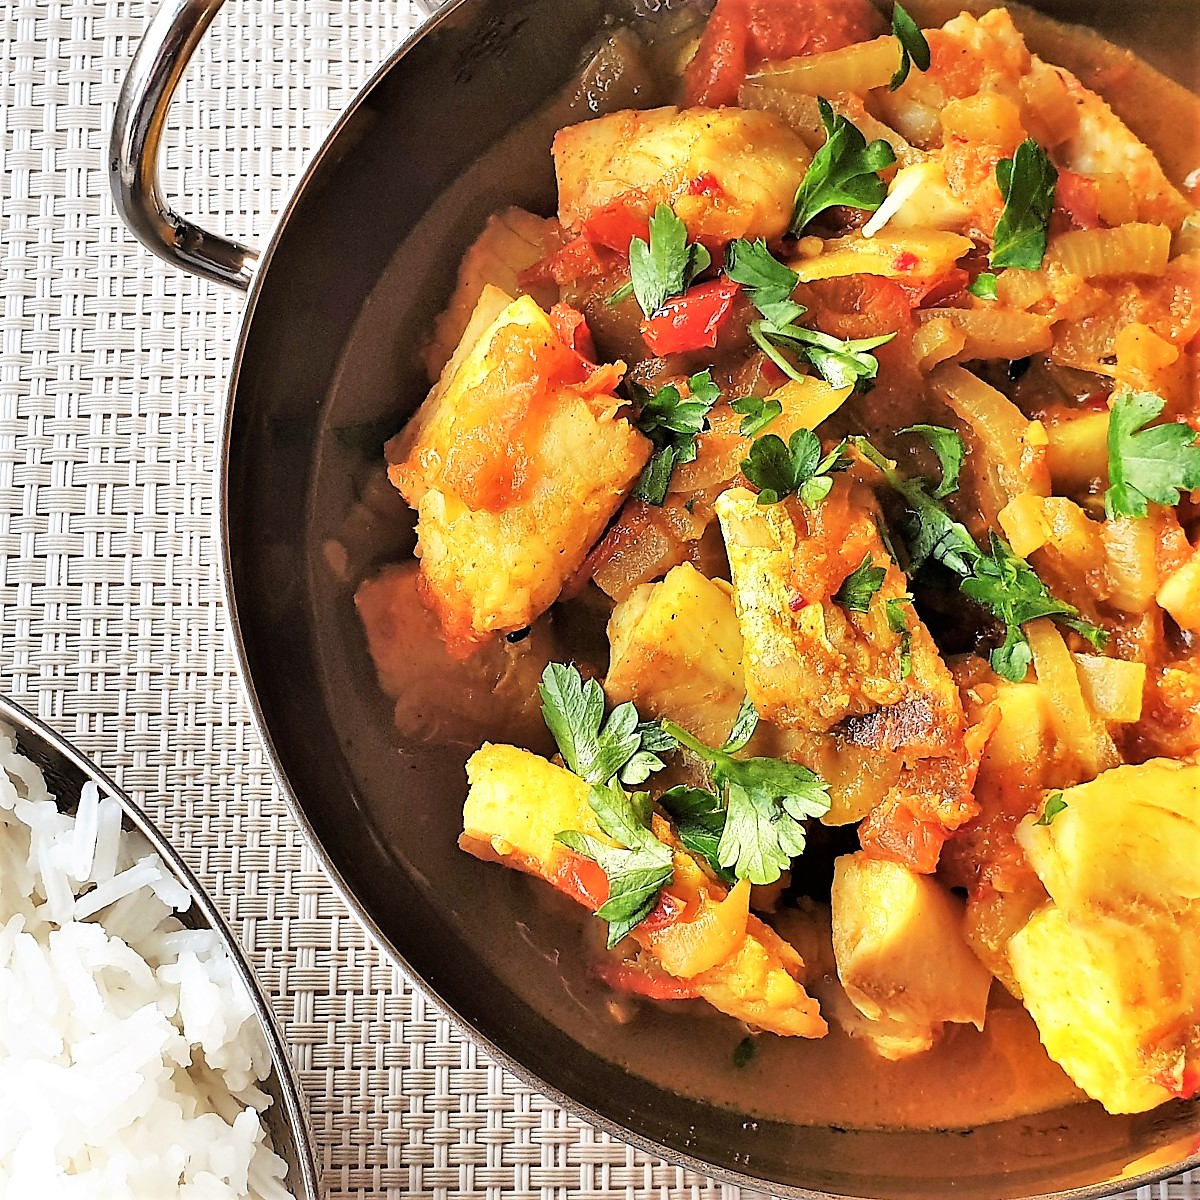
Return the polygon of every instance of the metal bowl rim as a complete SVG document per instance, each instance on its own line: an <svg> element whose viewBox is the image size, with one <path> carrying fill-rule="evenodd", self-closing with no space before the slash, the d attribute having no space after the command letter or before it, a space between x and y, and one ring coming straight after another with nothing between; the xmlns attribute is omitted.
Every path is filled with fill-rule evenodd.
<svg viewBox="0 0 1200 1200"><path fill-rule="evenodd" d="M374 89L420 41L475 0L449 0L431 17L411 32L367 79L332 123L275 219L249 288L230 365L224 408L220 416L216 486L219 564L226 620L233 647L237 673L245 693L250 717L286 806L339 897L383 953L421 995L448 1015L469 1038L521 1081L572 1114L620 1141L722 1183L759 1191L766 1185L774 1196L795 1200L875 1200L870 1197L805 1189L716 1165L637 1133L549 1085L485 1035L445 999L436 993L413 969L350 888L318 837L283 767L254 685L242 631L232 565L230 483L233 419L240 376L255 312L261 299L270 265L285 237L289 221L350 120ZM1024 1200L1109 1200L1120 1191L1151 1185L1200 1166L1200 1147L1185 1160L1120 1180L1030 1196Z"/></svg>
<svg viewBox="0 0 1200 1200"><path fill-rule="evenodd" d="M28 732L45 742L104 792L116 799L126 815L185 885L206 922L223 940L246 987L263 1028L273 1068L278 1077L286 1118L295 1136L299 1169L306 1200L319 1200L320 1193L313 1149L313 1136L294 1071L276 1017L254 970L228 924L196 875L158 826L140 806L102 770L55 730L8 697L0 694L0 719Z"/></svg>

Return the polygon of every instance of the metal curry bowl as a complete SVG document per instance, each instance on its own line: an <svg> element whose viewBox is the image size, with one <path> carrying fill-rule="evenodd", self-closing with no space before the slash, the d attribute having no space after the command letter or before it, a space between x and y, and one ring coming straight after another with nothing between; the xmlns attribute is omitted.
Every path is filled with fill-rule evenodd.
<svg viewBox="0 0 1200 1200"><path fill-rule="evenodd" d="M0 695L0 721L13 728L19 749L44 773L49 790L63 810L72 811L85 783L94 782L102 793L114 797L124 812L123 828L139 830L192 896L192 906L176 916L187 928L214 929L227 950L236 973L245 985L261 1025L272 1066L271 1076L257 1086L272 1097L272 1103L262 1116L276 1153L287 1163L286 1183L297 1200L319 1200L319 1186L305 1110L284 1043L270 1005L230 929L193 872L147 814L95 766L55 732L16 703Z"/></svg>
<svg viewBox="0 0 1200 1200"><path fill-rule="evenodd" d="M577 920L536 897L521 877L481 864L457 850L467 749L397 742L389 705L379 692L349 591L327 567L326 543L357 502L362 475L425 393L414 348L450 294L456 261L492 210L509 203L549 212L555 184L546 145L562 115L532 118L574 75L605 22L648 20L647 11L673 8L666 0L456 0L384 64L337 122L280 218L263 255L197 228L168 208L155 182L159 140L172 92L220 0L168 0L137 54L118 109L110 166L118 209L148 247L181 267L249 292L225 415L220 493L226 595L256 722L290 804L342 896L392 958L505 1066L581 1117L649 1151L722 1180L792 1197L960 1197L965 1200L1110 1194L1200 1163L1200 1109L1177 1103L1137 1117L1108 1117L1093 1103L960 1131L880 1132L761 1119L638 1075L638 1025L606 1023L580 960L563 949L578 938ZM1180 46L1160 5L1143 20L1117 0L1054 7L1054 14L1159 32L1159 46ZM609 94L626 87L647 107L655 98L635 81L611 79ZM705 1037L684 1049L704 1085ZM411 549L411 521L387 547L394 558ZM470 169L469 185L434 206L448 186ZM1163 82L1160 120L1170 121L1170 85ZM583 96L572 119L583 119L594 97Z"/></svg>

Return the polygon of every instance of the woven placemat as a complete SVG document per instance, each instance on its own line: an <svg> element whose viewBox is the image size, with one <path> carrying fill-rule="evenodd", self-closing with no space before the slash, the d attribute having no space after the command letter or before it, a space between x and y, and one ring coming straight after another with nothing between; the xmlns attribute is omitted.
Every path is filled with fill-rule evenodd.
<svg viewBox="0 0 1200 1200"><path fill-rule="evenodd" d="M489 1061L389 966L337 899L284 808L251 727L225 632L213 533L216 426L242 302L239 296L176 273L137 247L114 216L103 169L107 134L121 77L148 17L144 3L115 0L0 0L0 117L3 153L2 304L0 315L0 688L60 729L147 807L201 875L233 924L275 1002L305 1088L329 1196L418 1196L708 1200L737 1193L633 1151L576 1120ZM426 14L403 0L230 0L207 36L175 110L163 176L166 191L209 227L260 242L322 133L370 72ZM1200 1186L1194 1178L1143 1191L1143 1199L1197 1200Z"/></svg>

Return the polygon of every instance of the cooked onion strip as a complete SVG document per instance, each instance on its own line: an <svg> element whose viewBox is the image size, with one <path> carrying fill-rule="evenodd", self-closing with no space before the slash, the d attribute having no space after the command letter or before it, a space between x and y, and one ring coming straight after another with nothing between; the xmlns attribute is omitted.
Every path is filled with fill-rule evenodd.
<svg viewBox="0 0 1200 1200"><path fill-rule="evenodd" d="M1045 496L1049 489L1049 478L1045 463L1045 431L1039 422L1030 422L1007 397L961 367L951 364L944 364L934 370L929 379L931 388L971 430L975 437L979 458L976 467L979 483L981 506L989 522L995 522L999 511L1016 496L1026 491Z"/></svg>
<svg viewBox="0 0 1200 1200"><path fill-rule="evenodd" d="M1118 762L1118 755L1112 739L1085 701L1075 662L1061 634L1050 619L1042 619L1028 623L1024 628L1032 649L1039 686L1044 690L1059 745L1075 759L1085 779L1090 779Z"/></svg>
<svg viewBox="0 0 1200 1200"><path fill-rule="evenodd" d="M1131 275L1161 276L1165 273L1170 254L1171 232L1167 226L1141 223L1132 223L1115 228L1068 232L1053 239L1049 251L1050 265L1085 279L1090 279Z"/></svg>
<svg viewBox="0 0 1200 1200"><path fill-rule="evenodd" d="M990 303L986 306L971 309L935 308L916 313L918 322L948 321L962 332L965 341L960 355L967 359L994 359L1017 360L1050 350L1053 338L1049 319L1033 314Z"/></svg>
<svg viewBox="0 0 1200 1200"><path fill-rule="evenodd" d="M1132 724L1140 720L1143 706L1143 694L1147 671L1145 664L1088 654L1075 654L1074 658L1084 699L1097 716L1106 721L1121 724Z"/></svg>
<svg viewBox="0 0 1200 1200"><path fill-rule="evenodd" d="M795 58L767 66L749 78L751 84L764 84L813 97L847 92L860 94L888 85L900 62L900 48L896 39L890 35L831 51Z"/></svg>

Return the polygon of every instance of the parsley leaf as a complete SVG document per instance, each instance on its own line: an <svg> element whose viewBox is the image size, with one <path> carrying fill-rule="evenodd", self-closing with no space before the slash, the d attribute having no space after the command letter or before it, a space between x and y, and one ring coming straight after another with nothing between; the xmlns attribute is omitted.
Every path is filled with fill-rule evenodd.
<svg viewBox="0 0 1200 1200"><path fill-rule="evenodd" d="M759 723L759 715L748 694L743 700L726 741L720 749L727 754L732 754L744 749L753 736Z"/></svg>
<svg viewBox="0 0 1200 1200"><path fill-rule="evenodd" d="M879 208L887 194L887 186L877 173L895 164L896 156L888 141L876 140L868 145L864 136L847 118L836 114L827 99L818 98L819 110L827 141L815 154L796 195L790 232L797 235L819 214L834 206L847 206L872 212Z"/></svg>
<svg viewBox="0 0 1200 1200"><path fill-rule="evenodd" d="M991 301L998 301L998 278L993 272L981 272L967 288L970 293L978 298Z"/></svg>
<svg viewBox="0 0 1200 1200"><path fill-rule="evenodd" d="M734 1067L740 1069L747 1067L754 1058L757 1052L757 1043L753 1036L746 1036L738 1043L733 1052L732 1059Z"/></svg>
<svg viewBox="0 0 1200 1200"><path fill-rule="evenodd" d="M993 532L990 538L990 553L981 556L975 564L973 576L961 582L962 592L991 610L1007 626L1005 643L991 655L993 669L1005 678L1017 682L1023 679L1033 655L1020 627L1041 617L1051 617L1082 635L1096 648L1101 648L1108 637L1101 630L1082 619L1077 608L1052 596L1045 584L1027 562L1015 554L1003 539Z"/></svg>
<svg viewBox="0 0 1200 1200"><path fill-rule="evenodd" d="M994 233L990 263L993 268L1008 267L1036 270L1041 267L1048 244L1048 229L1055 202L1058 173L1045 151L1032 139L1028 139L1017 148L1013 159L1004 159L997 163L995 176L1006 204Z"/></svg>
<svg viewBox="0 0 1200 1200"><path fill-rule="evenodd" d="M649 223L649 243L639 238L632 238L629 249L631 280L634 293L646 317L652 317L668 299L685 291L693 279L711 265L711 254L701 245L688 243L686 226L667 204L659 204Z"/></svg>
<svg viewBox="0 0 1200 1200"><path fill-rule="evenodd" d="M820 441L812 431L803 428L795 431L786 445L777 435L767 434L757 438L751 445L748 458L741 463L741 470L746 479L759 488L758 504L765 505L779 503L786 495L797 494L808 507L815 507L827 496L832 487L832 473L846 469L849 464L845 454L845 443L841 443L822 458Z"/></svg>
<svg viewBox="0 0 1200 1200"><path fill-rule="evenodd" d="M769 758L736 759L730 747L741 748L752 733L757 717L748 701L740 711L726 748L711 748L668 719L663 721L664 730L708 764L717 798L724 800L725 818L717 851L718 864L757 884L773 883L805 847L804 818L821 816L830 809L829 785L807 767Z"/></svg>
<svg viewBox="0 0 1200 1200"><path fill-rule="evenodd" d="M1200 436L1192 426L1182 422L1167 423L1144 428L1164 410L1166 401L1152 392L1119 394L1113 401L1108 428L1109 487L1104 498L1107 517L1147 517L1149 502L1172 506L1180 502L1180 493L1200 487Z"/></svg>
<svg viewBox="0 0 1200 1200"><path fill-rule="evenodd" d="M981 551L966 527L952 518L929 492L926 481L904 477L866 438L854 438L855 447L880 470L888 484L904 498L911 514L906 531L910 558L910 575L932 558L960 577L960 590L1003 622L1006 628L1005 642L990 655L990 663L998 675L1015 682L1023 680L1033 655L1021 626L1031 620L1047 616L1080 634L1097 649L1102 648L1109 635L1083 618L1077 608L1054 597L1032 567L995 533L990 534L990 552Z"/></svg>
<svg viewBox="0 0 1200 1200"><path fill-rule="evenodd" d="M631 795L615 782L606 786L594 785L588 798L601 829L620 846L614 847L577 831L561 831L555 839L575 852L598 863L609 882L609 897L595 914L609 923L607 944L610 949L650 914L656 905L662 889L674 880L673 857L671 849L659 841L650 830L651 803L648 792L636 792Z"/></svg>
<svg viewBox="0 0 1200 1200"><path fill-rule="evenodd" d="M1060 789L1052 792L1046 797L1042 812L1035 822L1036 826L1049 826L1060 813L1069 807Z"/></svg>
<svg viewBox="0 0 1200 1200"><path fill-rule="evenodd" d="M615 290L605 300L606 307L615 307L621 304L629 297L634 294L634 286L631 278L631 280Z"/></svg>
<svg viewBox="0 0 1200 1200"><path fill-rule="evenodd" d="M677 786L662 793L657 799L673 820L680 840L687 849L703 858L718 877L728 883L734 882L736 876L720 863L719 848L725 824L726 815L725 806L717 795L710 791L693 787Z"/></svg>
<svg viewBox="0 0 1200 1200"><path fill-rule="evenodd" d="M776 419L782 412L782 405L778 400L747 396L731 403L732 410L744 417L738 429L742 437L754 437Z"/></svg>
<svg viewBox="0 0 1200 1200"><path fill-rule="evenodd" d="M930 46L920 28L909 14L900 4L896 3L893 10L892 28L901 48L901 63L890 81L889 90L895 91L907 80L912 64L922 71L929 70L931 62Z"/></svg>
<svg viewBox="0 0 1200 1200"><path fill-rule="evenodd" d="M756 344L789 378L800 380L806 378L781 351L787 349L805 356L832 387L859 387L875 380L880 366L871 351L892 340L896 335L844 341L827 334L799 326L796 322L807 312L806 308L790 298L799 278L791 269L773 257L762 240L752 242L739 238L728 246L725 265L727 276L745 288L748 297L762 315L762 319L751 323L748 331Z"/></svg>
<svg viewBox="0 0 1200 1200"><path fill-rule="evenodd" d="M900 680L908 679L912 670L912 657L911 652L912 634L906 607L912 605L912 595L906 595L887 600L885 604L885 614L890 630L901 637L900 650Z"/></svg>
<svg viewBox="0 0 1200 1200"><path fill-rule="evenodd" d="M713 380L710 370L691 376L688 385L689 396L685 401L676 385L667 385L644 399L636 424L655 446L655 451L633 491L633 496L660 507L665 501L670 481L676 465L693 461L697 456L696 437L707 428L709 412L721 395Z"/></svg>
<svg viewBox="0 0 1200 1200"><path fill-rule="evenodd" d="M773 257L762 238L752 243L745 239L736 239L726 248L725 273L732 280L742 285L748 297L767 321L780 326L792 323L805 313L806 308L790 299L799 281L799 275Z"/></svg>
<svg viewBox="0 0 1200 1200"><path fill-rule="evenodd" d="M662 769L664 765L657 752L674 748L674 742L663 742L659 726L640 723L636 707L628 702L618 706L604 719L605 698L600 683L592 678L585 683L575 665L550 662L544 670L539 688L543 716L568 768L586 781L595 784L605 784L619 775L628 783L642 783L651 772Z"/></svg>
<svg viewBox="0 0 1200 1200"><path fill-rule="evenodd" d="M782 346L803 353L827 382L835 388L857 388L874 380L878 376L879 362L870 352L895 339L895 333L864 339L842 340L816 330L811 330L792 324L781 327L763 319L751 323L749 330L752 339L785 374L796 381L805 378L779 351Z"/></svg>
<svg viewBox="0 0 1200 1200"><path fill-rule="evenodd" d="M942 471L942 481L931 494L934 499L940 499L956 491L966 451L962 437L955 431L946 427L928 424L917 424L897 430L899 435L914 433L924 436L939 460Z"/></svg>
<svg viewBox="0 0 1200 1200"><path fill-rule="evenodd" d="M883 584L886 574L886 567L873 567L871 556L868 552L860 565L844 580L832 601L851 612L864 613L869 611L870 603Z"/></svg>

